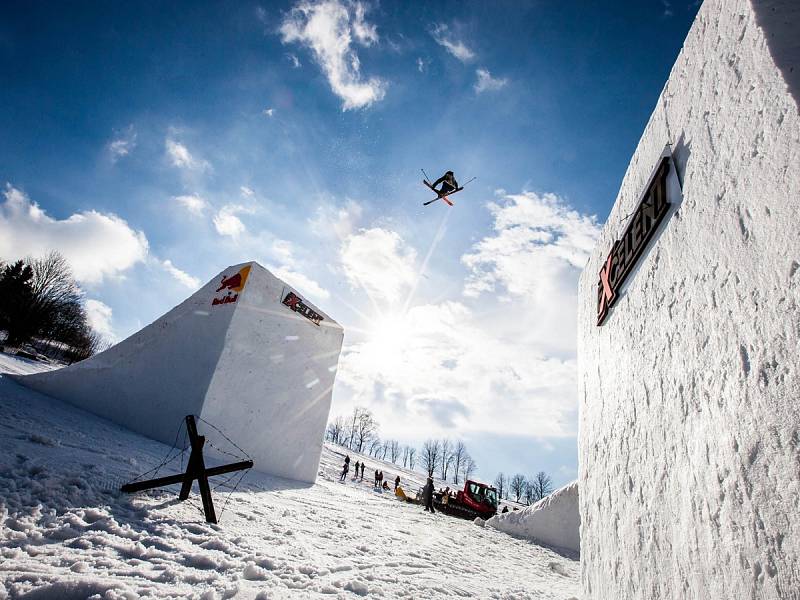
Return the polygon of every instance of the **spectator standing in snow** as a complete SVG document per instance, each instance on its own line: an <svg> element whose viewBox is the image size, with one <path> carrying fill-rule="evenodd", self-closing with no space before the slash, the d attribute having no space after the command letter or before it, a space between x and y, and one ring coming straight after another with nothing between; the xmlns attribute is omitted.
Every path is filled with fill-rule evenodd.
<svg viewBox="0 0 800 600"><path fill-rule="evenodd" d="M374 488L378 488L379 484L379 472L376 468L374 475Z"/></svg>
<svg viewBox="0 0 800 600"><path fill-rule="evenodd" d="M355 473L354 478L357 477L358 477L360 464L359 461L356 461L355 466Z"/></svg>
<svg viewBox="0 0 800 600"><path fill-rule="evenodd" d="M423 488L422 495L422 499L425 506L425 511L429 511L434 514L435 512L433 505L433 500L434 486L432 477L428 477L426 484Z"/></svg>
<svg viewBox="0 0 800 600"><path fill-rule="evenodd" d="M346 477L349 470L349 462L345 461L342 472L340 476L340 482L345 480Z"/></svg>
<svg viewBox="0 0 800 600"><path fill-rule="evenodd" d="M364 481L363 480L365 467L365 463L363 461L361 464L361 469L360 480Z"/></svg>
<svg viewBox="0 0 800 600"><path fill-rule="evenodd" d="M400 484L400 476L398 475L395 480L394 485L394 490L396 491Z"/></svg>
<svg viewBox="0 0 800 600"><path fill-rule="evenodd" d="M349 469L350 458L349 455L346 455L345 460L345 464L347 464Z"/></svg>
<svg viewBox="0 0 800 600"><path fill-rule="evenodd" d="M380 470L378 476L378 483L379 487L382 485L384 477L382 470Z"/></svg>

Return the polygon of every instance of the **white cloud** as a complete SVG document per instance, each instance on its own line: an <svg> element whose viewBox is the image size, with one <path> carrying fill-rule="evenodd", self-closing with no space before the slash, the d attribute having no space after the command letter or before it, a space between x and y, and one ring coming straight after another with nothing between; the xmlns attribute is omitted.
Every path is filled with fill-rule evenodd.
<svg viewBox="0 0 800 600"><path fill-rule="evenodd" d="M445 302L412 307L405 315L390 317L369 326L370 332L366 341L346 345L340 360L337 378L351 393L354 402L367 404L377 413L386 435L402 437L416 436L421 429L429 435L478 432L511 435L574 436L576 369L574 360L542 356L528 338L497 330L496 321L470 309L463 302ZM518 310L510 307L505 318L522 326Z"/></svg>
<svg viewBox="0 0 800 600"><path fill-rule="evenodd" d="M112 163L116 163L119 159L128 155L136 146L137 135L133 125L130 125L122 131L117 133L114 138L108 145L108 150L110 157Z"/></svg>
<svg viewBox="0 0 800 600"><path fill-rule="evenodd" d="M475 53L460 40L456 39L450 31L447 25L441 24L434 27L431 33L432 36L437 43L446 49L449 53L460 61L465 63L475 59Z"/></svg>
<svg viewBox="0 0 800 600"><path fill-rule="evenodd" d="M460 300L448 299L412 307L405 313L387 310L361 324L343 351L337 379L342 385L338 409L344 403L368 405L376 413L387 436L414 437L424 430L426 436L480 433L527 436L560 437L575 436L577 426L576 369L576 293L578 276L600 231L595 218L577 212L556 195L527 193L506 196L487 205L493 217L493 230L477 241L461 260L468 270ZM396 296L400 290L379 277L382 271L409 285L412 261L399 269L388 261L375 264L366 259L359 277ZM368 237L359 257L383 248L383 254L411 257L415 252L403 245L396 233L378 229L380 244ZM438 282L435 290L421 290L430 295L445 293L447 286Z"/></svg>
<svg viewBox="0 0 800 600"><path fill-rule="evenodd" d="M330 299L330 292L324 288L317 282L301 273L297 272L286 266L279 267L270 265L267 268L278 277L296 289L302 294L307 294L312 300L323 301Z"/></svg>
<svg viewBox="0 0 800 600"><path fill-rule="evenodd" d="M199 289L201 282L199 279L179 269L168 259L159 262L161 266L167 273L184 286L192 290Z"/></svg>
<svg viewBox="0 0 800 600"><path fill-rule="evenodd" d="M426 64L425 60L420 57L418 57L416 62L418 71L421 73L424 73L426 68Z"/></svg>
<svg viewBox="0 0 800 600"><path fill-rule="evenodd" d="M324 237L334 236L337 240L342 240L353 232L363 214L363 207L357 202L353 200L347 200L343 206L326 205L318 207L315 217L309 221L313 232L317 235Z"/></svg>
<svg viewBox="0 0 800 600"><path fill-rule="evenodd" d="M173 166L183 169L200 171L204 171L210 168L210 164L207 161L199 159L192 155L186 146L168 137L165 141L165 150L170 161Z"/></svg>
<svg viewBox="0 0 800 600"><path fill-rule="evenodd" d="M340 250L340 259L343 270L352 287L363 289L370 298L395 303L401 300L401 292L412 287L416 278L415 266L416 258L416 251L406 245L400 235L396 232L377 227L363 230L345 237Z"/></svg>
<svg viewBox="0 0 800 600"><path fill-rule="evenodd" d="M173 197L173 200L179 204L190 213L197 216L202 216L208 207L208 203L203 199L195 195L182 195Z"/></svg>
<svg viewBox="0 0 800 600"><path fill-rule="evenodd" d="M300 61L297 56L291 53L287 53L286 56L287 60L289 61L293 68L300 68L302 65Z"/></svg>
<svg viewBox="0 0 800 600"><path fill-rule="evenodd" d="M325 0L301 0L286 15L280 29L283 43L297 42L306 46L312 51L315 60L325 74L333 92L343 100L343 110L367 107L384 97L386 83L375 76L364 81L361 74L360 61L353 45L354 41L363 46L370 46L378 41L376 27L365 20L365 5L357 1Z"/></svg>
<svg viewBox="0 0 800 600"><path fill-rule="evenodd" d="M494 292L500 285L513 295L539 298L543 303L547 301L547 291L567 277L570 282L585 263L599 233L599 228L595 217L584 215L572 209L555 194L524 193L506 196L503 205L490 201L488 208L494 218L494 235L482 239L474 245L471 252L462 257L462 262L472 271L465 285L465 296L476 296L483 292Z"/></svg>
<svg viewBox="0 0 800 600"><path fill-rule="evenodd" d="M475 93L481 93L487 91L496 91L506 86L509 81L505 78L493 78L488 70L483 68L476 69L477 80L474 86Z"/></svg>
<svg viewBox="0 0 800 600"><path fill-rule="evenodd" d="M213 218L213 223L217 232L221 235L237 238L246 231L245 225L236 215L242 213L253 213L252 209L239 205L233 204L229 204L222 207Z"/></svg>
<svg viewBox="0 0 800 600"><path fill-rule="evenodd" d="M255 195L255 191L250 188L246 186L240 186L240 191L242 195L243 196L247 198L253 198Z"/></svg>
<svg viewBox="0 0 800 600"><path fill-rule="evenodd" d="M274 108L269 108L264 110L263 109L263 114L268 117L273 117L275 112Z"/></svg>
<svg viewBox="0 0 800 600"><path fill-rule="evenodd" d="M118 276L139 262L144 261L148 254L148 242L143 232L134 230L121 218L113 214L90 210L74 214L63 220L54 219L19 190L8 184L4 193L5 201L0 207L0 256L7 260L13 260L27 256L41 256L52 250L57 250L67 259L77 280L83 283L93 284L100 283L104 278Z"/></svg>
<svg viewBox="0 0 800 600"><path fill-rule="evenodd" d="M294 261L293 254L293 246L291 242L280 239L275 239L272 243L272 255L279 259L284 265L290 264Z"/></svg>
<svg viewBox="0 0 800 600"><path fill-rule="evenodd" d="M113 343L119 340L113 329L112 322L112 308L98 300L92 299L87 299L84 305L90 326L99 334L108 341Z"/></svg>

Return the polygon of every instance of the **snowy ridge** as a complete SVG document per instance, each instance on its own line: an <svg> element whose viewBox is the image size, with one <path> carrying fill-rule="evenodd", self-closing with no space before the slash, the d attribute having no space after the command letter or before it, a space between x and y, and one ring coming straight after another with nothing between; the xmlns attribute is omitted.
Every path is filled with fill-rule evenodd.
<svg viewBox="0 0 800 600"><path fill-rule="evenodd" d="M578 482L575 481L556 490L538 502L521 510L496 515L487 521L487 525L513 535L524 537L548 545L578 553L580 549L580 519L578 501Z"/></svg>
<svg viewBox="0 0 800 600"><path fill-rule="evenodd" d="M108 600L145 597L214 599L229 598L498 598L566 600L577 596L579 563L523 540L452 517L424 513L419 506L397 501L392 493L374 492L368 482L379 463L366 457L365 482L338 482L342 456L337 448L325 447L316 484L306 484L250 472L228 501L225 487L212 492L221 525L207 525L201 516L196 486L189 502L177 502L177 486L132 496L118 493L119 486L159 463L170 448L84 411L27 389L0 375L0 567L0 598L87 598L97 594ZM402 479L415 477L384 463L384 475L400 473ZM158 473L163 476L180 470L179 459ZM214 444L213 432L203 431ZM6 367L13 358L1 357ZM352 462L363 458L351 453Z"/></svg>

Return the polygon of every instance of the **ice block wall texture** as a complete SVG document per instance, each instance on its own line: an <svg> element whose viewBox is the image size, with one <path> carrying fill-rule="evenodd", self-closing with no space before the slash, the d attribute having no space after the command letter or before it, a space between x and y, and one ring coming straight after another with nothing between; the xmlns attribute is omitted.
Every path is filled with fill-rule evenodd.
<svg viewBox="0 0 800 600"><path fill-rule="evenodd" d="M331 394L344 330L296 291L256 263L247 263L227 268L195 294L150 325L110 349L80 363L51 372L16 378L24 384L172 446L179 425L186 414L195 414L215 425L253 458L257 471L312 483L316 477L331 400ZM288 292L292 292L323 319L318 324L281 302ZM198 428L213 444L228 448L218 434L200 422ZM229 285L217 292L224 279Z"/></svg>
<svg viewBox="0 0 800 600"><path fill-rule="evenodd" d="M580 417L579 468L583 599L800 598L800 313L800 120L798 116L800 1L705 0L690 31L638 145L600 239L580 279L578 341ZM607 254L635 206L666 142L671 142L683 189L683 202L650 247L603 326L596 326L597 278Z"/></svg>
<svg viewBox="0 0 800 600"><path fill-rule="evenodd" d="M522 537L551 546L576 552L580 552L580 522L578 501L579 497L577 481L559 488L543 499L521 510L498 514L487 521L487 525L516 536Z"/></svg>

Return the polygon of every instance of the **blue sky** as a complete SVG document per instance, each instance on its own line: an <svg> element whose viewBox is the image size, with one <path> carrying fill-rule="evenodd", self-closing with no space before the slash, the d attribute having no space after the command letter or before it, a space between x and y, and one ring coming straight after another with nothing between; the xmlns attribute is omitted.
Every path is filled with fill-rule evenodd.
<svg viewBox="0 0 800 600"><path fill-rule="evenodd" d="M0 8L0 177L4 186L0 209L0 254L5 260L58 248L68 257L85 293L92 320L110 339L121 339L159 316L229 264L258 259L344 325L347 333L334 395L333 415L359 404L375 410L384 435L413 443L438 435L464 436L484 478L493 479L497 471L532 473L544 468L559 484L576 476L575 281L614 199L627 164L698 8L694 1L405 3L326 1L268 3L126 3L68 6L26 2ZM421 185L421 167L434 177L451 168L461 181L476 177L449 209L439 202L422 208L431 193Z"/></svg>

